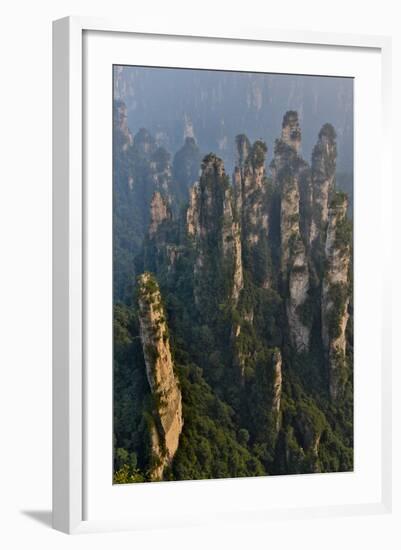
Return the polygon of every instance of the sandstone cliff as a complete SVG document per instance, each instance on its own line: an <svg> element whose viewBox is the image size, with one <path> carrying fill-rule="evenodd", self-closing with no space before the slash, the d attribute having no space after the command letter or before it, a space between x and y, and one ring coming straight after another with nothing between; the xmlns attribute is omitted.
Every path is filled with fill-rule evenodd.
<svg viewBox="0 0 401 550"><path fill-rule="evenodd" d="M268 287L271 283L271 276L269 263L270 251L268 242L269 234L269 208L268 185L265 167L267 148L263 141L257 140L252 146L246 135L238 135L236 139L237 151L237 164L234 171L233 184L236 211L241 225L242 252L245 268L251 268L256 262L261 268L257 278L263 287Z"/></svg>
<svg viewBox="0 0 401 550"><path fill-rule="evenodd" d="M147 272L138 277L140 334L146 367L147 377L154 401L153 413L153 421L150 426L151 436L152 465L150 475L152 480L162 479L164 470L171 462L178 448L180 435L183 427L182 404L181 393L177 379L174 373L174 367L170 349L168 330L165 314L158 285L155 278Z"/></svg>
<svg viewBox="0 0 401 550"><path fill-rule="evenodd" d="M127 151L129 147L133 145L133 137L129 129L128 124L128 119L127 108L124 102L119 101L115 103L114 116L115 117L114 124L114 128L118 134L119 145L124 153Z"/></svg>
<svg viewBox="0 0 401 550"><path fill-rule="evenodd" d="M265 165L265 160L267 149L263 142L257 140L252 146L244 134L236 137L237 149L237 164L234 175L234 186L236 193L237 209L240 214L244 239L249 246L254 246L259 242L260 236L264 233L267 237L269 220L267 204L265 199L267 192Z"/></svg>
<svg viewBox="0 0 401 550"><path fill-rule="evenodd" d="M238 300L243 285L242 256L241 248L240 229L234 208L232 190L229 185L222 160L210 153L203 161L200 179L190 190L190 201L187 213L187 234L193 241L196 252L196 259L194 268L195 298L196 303L200 305L201 286L212 284L217 276L229 281L226 298L230 299L234 305Z"/></svg>
<svg viewBox="0 0 401 550"><path fill-rule="evenodd" d="M286 309L290 340L294 348L298 351L305 351L309 350L311 326L304 313L308 298L308 292L310 288L310 272L307 251L301 230L300 219L301 206L300 181L305 171L305 163L298 155L301 137L297 115L293 112L289 112L283 118L282 138L276 142L275 155L272 165L275 181L280 190L281 201L280 214L280 223L281 273L282 283L288 290L288 295L286 301Z"/></svg>
<svg viewBox="0 0 401 550"><path fill-rule="evenodd" d="M325 124L322 128L319 133L318 141L314 148L312 156L312 176L313 198L313 211L311 233L311 242L322 240L322 236L326 230L328 219L328 212L330 197L334 187L335 182L336 160L337 156L336 135L333 125Z"/></svg>
<svg viewBox="0 0 401 550"><path fill-rule="evenodd" d="M282 133L281 138L283 142L290 146L299 154L301 143L301 131L298 117L298 113L295 111L287 111L283 118L282 127Z"/></svg>
<svg viewBox="0 0 401 550"><path fill-rule="evenodd" d="M159 191L155 191L152 197L151 203L151 207L149 233L150 236L154 236L158 231L164 222L171 221L172 218L171 211L167 203L167 200L161 195Z"/></svg>
<svg viewBox="0 0 401 550"><path fill-rule="evenodd" d="M171 272L175 266L180 253L180 246L175 241L175 226L172 211L167 199L158 190L153 194L150 206L150 220L144 255L144 264L145 268L158 274L163 271Z"/></svg>
<svg viewBox="0 0 401 550"><path fill-rule="evenodd" d="M349 290L350 242L350 232L349 223L346 217L347 205L347 197L341 193L337 193L332 200L328 214L328 224L325 248L326 267L322 287L321 311L322 319L322 338L328 362L329 374L329 386L331 398L336 399L341 396L347 377L346 348L346 329L348 320Z"/></svg>

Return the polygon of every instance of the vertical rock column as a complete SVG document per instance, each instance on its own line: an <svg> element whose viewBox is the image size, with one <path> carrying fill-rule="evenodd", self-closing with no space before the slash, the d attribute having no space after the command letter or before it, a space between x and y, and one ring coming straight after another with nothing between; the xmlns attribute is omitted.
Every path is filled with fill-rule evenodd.
<svg viewBox="0 0 401 550"><path fill-rule="evenodd" d="M257 140L252 146L245 135L238 135L236 139L237 151L237 164L234 172L233 181L236 209L241 226L244 263L246 268L253 267L258 263L259 269L256 278L259 284L264 287L270 286L269 258L270 254L268 243L269 225L269 209L267 191L267 181L265 167L267 148L263 141Z"/></svg>
<svg viewBox="0 0 401 550"><path fill-rule="evenodd" d="M236 137L237 151L237 164L234 174L234 187L236 191L237 203L237 209L241 216L242 228L244 239L248 246L253 246L258 243L262 235L267 235L269 227L269 216L265 198L266 196L266 183L265 162L267 150L266 145L261 141L256 141L252 146L245 135L240 135Z"/></svg>
<svg viewBox="0 0 401 550"><path fill-rule="evenodd" d="M120 101L116 101L114 105L114 122L113 126L118 135L119 144L123 152L127 151L129 147L133 145L133 137L128 127L128 119L127 108L124 102Z"/></svg>
<svg viewBox="0 0 401 550"><path fill-rule="evenodd" d="M164 470L171 462L178 448L180 435L183 427L182 404L181 392L174 371L174 367L170 349L168 330L165 314L157 281L151 274L146 272L138 278L139 292L139 310L140 334L144 355L147 377L154 400L153 417L154 421L150 427L152 456L151 477L154 480L162 479Z"/></svg>
<svg viewBox="0 0 401 550"><path fill-rule="evenodd" d="M329 389L331 398L335 400L341 396L347 379L346 348L346 330L348 319L349 291L350 239L348 228L348 221L346 217L347 207L347 197L342 193L337 193L333 199L328 214L328 224L325 248L326 268L322 285L322 300L321 304L322 322L322 338L328 361L329 369Z"/></svg>
<svg viewBox="0 0 401 550"><path fill-rule="evenodd" d="M281 140L286 144L293 148L298 155L301 145L301 131L299 123L298 114L296 111L287 111L283 118Z"/></svg>
<svg viewBox="0 0 401 550"><path fill-rule="evenodd" d="M232 191L231 188L226 188L223 201L223 220L221 240L222 255L224 260L228 263L230 271L232 275L231 294L230 298L233 305L237 304L244 283L243 279L242 256L241 234L239 221L235 217L233 209Z"/></svg>
<svg viewBox="0 0 401 550"><path fill-rule="evenodd" d="M286 309L290 340L293 347L300 352L308 350L310 341L310 323L305 319L304 308L307 301L310 282L308 260L304 241L302 237L300 225L300 190L299 181L302 174L305 170L305 162L299 157L298 152L300 148L301 136L297 113L289 110L283 118L282 133L281 139L276 141L275 152L275 157L272 164L272 169L276 185L279 186L281 198L280 221L281 249L281 276L283 285L288 288L288 297L286 301Z"/></svg>
<svg viewBox="0 0 401 550"><path fill-rule="evenodd" d="M187 212L187 234L193 240L196 251L196 259L194 268L195 288L195 302L201 307L202 285L209 285L213 284L217 293L226 292L220 298L231 300L234 305L237 303L243 284L242 258L240 232L240 226L235 214L233 202L232 191L229 185L222 160L210 153L203 161L200 181L194 185L190 191L190 203ZM219 287L222 277L229 282L229 289Z"/></svg>
<svg viewBox="0 0 401 550"><path fill-rule="evenodd" d="M172 217L170 209L166 199L161 195L159 191L155 191L153 195L151 200L150 211L150 217L149 234L152 238L156 235L159 229L165 221L171 221Z"/></svg>
<svg viewBox="0 0 401 550"><path fill-rule="evenodd" d="M313 199L313 209L311 233L310 237L312 242L324 242L323 234L324 236L327 225L328 219L328 211L330 196L333 190L335 181L336 161L337 156L336 135L334 128L331 124L325 124L319 132L318 141L314 148L312 155L312 177Z"/></svg>
<svg viewBox="0 0 401 550"><path fill-rule="evenodd" d="M173 217L171 209L167 199L159 191L155 191L152 197L150 207L150 221L148 234L145 240L144 253L144 265L146 270L159 274L161 269L166 268L169 273L175 266L176 261L180 253L179 247L174 240L174 234L172 231L173 225Z"/></svg>
<svg viewBox="0 0 401 550"><path fill-rule="evenodd" d="M310 334L310 327L303 317L302 309L308 299L309 281L309 270L305 247L301 237L299 221L299 197L298 178L292 174L284 177L282 181L281 194L281 270L283 283L288 286L288 298L286 302L286 309L291 343L298 352L309 350Z"/></svg>

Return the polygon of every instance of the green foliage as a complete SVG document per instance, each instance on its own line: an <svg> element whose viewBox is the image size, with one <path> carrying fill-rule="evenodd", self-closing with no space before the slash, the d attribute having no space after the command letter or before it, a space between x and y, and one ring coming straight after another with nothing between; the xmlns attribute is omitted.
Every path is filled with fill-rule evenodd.
<svg viewBox="0 0 401 550"><path fill-rule="evenodd" d="M124 464L124 465L117 469L113 475L113 484L121 484L138 483L143 482L147 479L140 473L140 471L133 468L128 464Z"/></svg>
<svg viewBox="0 0 401 550"><path fill-rule="evenodd" d="M255 167L260 167L264 165L267 151L267 147L265 143L260 140L256 140L252 146L250 152L250 160L251 164Z"/></svg>
<svg viewBox="0 0 401 550"><path fill-rule="evenodd" d="M336 191L338 192L334 193L331 199L330 204L330 208L337 208L341 207L345 204L347 203L348 199L347 194L343 191Z"/></svg>
<svg viewBox="0 0 401 550"><path fill-rule="evenodd" d="M334 142L336 139L336 133L334 128L331 124L327 123L325 123L322 127L319 133L319 138L326 137L329 141Z"/></svg>
<svg viewBox="0 0 401 550"><path fill-rule="evenodd" d="M159 291L159 287L156 279L154 275L148 272L146 272L140 276L138 280L139 284L140 293L145 296L149 299L151 295L152 295Z"/></svg>
<svg viewBox="0 0 401 550"><path fill-rule="evenodd" d="M185 419L184 429L181 436L179 448L174 459L171 475L172 479L203 479L265 475L265 471L259 460L252 455L247 447L248 436L245 429L237 433L233 419L234 414L230 407L215 396L203 378L201 370L193 364L178 369L181 383L183 398L183 415Z"/></svg>
<svg viewBox="0 0 401 550"><path fill-rule="evenodd" d="M347 251L347 250L351 244L352 240L352 223L345 217L339 221L336 226L335 241L334 245L341 251Z"/></svg>
<svg viewBox="0 0 401 550"><path fill-rule="evenodd" d="M273 394L272 390L274 378L273 362L274 350L264 348L259 351L255 359L255 369L254 376L247 383L247 397L248 419L247 425L249 431L252 436L252 442L259 447L259 451L258 455L267 468L273 459L275 442L277 433L275 427L276 419L272 409Z"/></svg>
<svg viewBox="0 0 401 550"><path fill-rule="evenodd" d="M353 189L354 179L352 173L342 172L337 171L336 176L336 185L337 189L342 191L347 194L348 203L347 216L351 221L353 217Z"/></svg>

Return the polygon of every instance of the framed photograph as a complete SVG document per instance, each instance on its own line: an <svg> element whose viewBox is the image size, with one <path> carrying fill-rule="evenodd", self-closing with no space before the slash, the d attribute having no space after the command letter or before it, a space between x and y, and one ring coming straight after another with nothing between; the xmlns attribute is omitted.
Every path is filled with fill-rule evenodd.
<svg viewBox="0 0 401 550"><path fill-rule="evenodd" d="M74 17L55 21L53 38L53 281L53 527L68 533L273 518L382 513L391 510L391 376L388 265L386 206L391 192L388 136L390 115L390 39L382 37L349 36L287 31L146 29L124 23Z"/></svg>

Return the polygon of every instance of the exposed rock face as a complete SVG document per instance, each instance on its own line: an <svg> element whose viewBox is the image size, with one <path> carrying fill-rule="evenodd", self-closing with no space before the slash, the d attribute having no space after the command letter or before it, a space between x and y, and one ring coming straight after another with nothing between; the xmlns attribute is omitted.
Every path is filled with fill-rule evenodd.
<svg viewBox="0 0 401 550"><path fill-rule="evenodd" d="M324 347L326 351L329 367L329 386L331 398L336 399L341 396L347 377L346 350L346 338L345 333L349 316L348 311L349 299L348 280L350 260L350 241L347 231L347 221L346 217L347 205L346 195L338 193L333 199L329 210L327 234L325 249L326 264L327 268L323 279L321 308L322 318L322 338Z"/></svg>
<svg viewBox="0 0 401 550"><path fill-rule="evenodd" d="M295 167L294 162L297 158L299 166L301 158L298 155L301 143L301 132L298 118L298 114L294 111L287 111L283 118L282 125L282 130L280 139L277 139L275 143L274 153L274 157L270 165L274 183L275 181L276 183L280 173L290 162ZM297 165L297 170L300 168Z"/></svg>
<svg viewBox="0 0 401 550"><path fill-rule="evenodd" d="M280 171L277 176L281 192L281 213L280 222L281 244L281 273L283 284L288 286L288 297L286 303L286 309L291 343L297 351L305 351L309 350L310 332L310 326L304 320L302 309L307 300L310 285L308 261L304 242L301 235L300 224L300 200L298 162L293 150L283 144L282 150L287 147L287 163Z"/></svg>
<svg viewBox="0 0 401 550"><path fill-rule="evenodd" d="M154 408L153 412L154 424L151 428L151 442L153 461L151 476L153 480L162 479L165 467L170 464L178 448L180 435L183 427L182 404L181 393L177 379L174 373L174 367L170 347L167 324L158 285L154 277L146 272L138 278L139 290L139 310L140 334L145 361L147 378L154 398Z"/></svg>
<svg viewBox="0 0 401 550"><path fill-rule="evenodd" d="M139 182L144 188L144 195L150 201L153 191L160 191L164 196L169 197L171 193L172 173L170 158L170 154L162 147L158 147L155 139L146 129L142 128L135 134L133 141L133 146L135 153L135 159L138 165L138 173L137 178Z"/></svg>
<svg viewBox="0 0 401 550"><path fill-rule="evenodd" d="M159 274L166 266L168 273L173 269L180 254L180 246L174 241L174 224L171 209L166 198L162 196L160 192L156 191L152 197L150 208L150 221L147 240L144 250L144 262L146 269Z"/></svg>
<svg viewBox="0 0 401 550"><path fill-rule="evenodd" d="M240 231L238 224L234 223L232 227L233 238L232 241L232 255L234 260L233 267L233 281L231 298L233 303L236 305L239 299L240 293L243 288L244 284L243 272L242 263L241 246Z"/></svg>
<svg viewBox="0 0 401 550"><path fill-rule="evenodd" d="M280 350L277 349L274 353L273 358L273 393L272 410L274 415L276 419L276 431L279 431L280 427L281 420L280 415L281 395L282 391L282 358Z"/></svg>
<svg viewBox="0 0 401 550"><path fill-rule="evenodd" d="M190 189L189 194L189 205L187 211L186 217L187 225L187 232L190 237L194 237L200 234L199 213L198 204L199 206L199 196L200 190L199 183L195 183Z"/></svg>
<svg viewBox="0 0 401 550"><path fill-rule="evenodd" d="M114 127L117 131L119 135L120 144L122 151L126 152L129 147L133 145L133 137L128 127L128 121L127 108L124 102L120 101L116 101L114 108L114 114L115 118Z"/></svg>
<svg viewBox="0 0 401 550"><path fill-rule="evenodd" d="M333 126L329 124L325 124L320 131L317 144L314 148L312 156L312 176L313 198L313 212L311 234L311 241L319 240L319 237L324 233L327 226L330 196L333 190L335 178L337 151L336 140L336 134Z"/></svg>
<svg viewBox="0 0 401 550"><path fill-rule="evenodd" d="M226 273L231 281L229 296L232 301L236 303L243 285L243 280L240 229L234 210L232 191L229 185L222 160L211 154L203 160L200 181L193 186L190 192L190 202L187 212L187 234L194 239L197 255L195 266L195 301L199 306L199 286L216 277L216 270ZM215 244L220 254L216 253Z"/></svg>
<svg viewBox="0 0 401 550"><path fill-rule="evenodd" d="M311 327L309 323L306 322L302 313L302 309L305 305L308 298L309 284L309 271L304 246L301 239L297 239L294 245L292 263L288 279L289 297L286 304L286 308L291 341L296 350L301 351L307 351L309 348Z"/></svg>
<svg viewBox="0 0 401 550"><path fill-rule="evenodd" d="M290 272L291 260L293 256L295 245L299 245L300 236L299 217L299 203L300 199L297 174L292 174L290 172L280 175L281 206L280 215L281 251L281 271L283 279L287 280Z"/></svg>
<svg viewBox="0 0 401 550"><path fill-rule="evenodd" d="M261 141L256 141L252 146L247 137L243 135L239 135L236 139L237 149L237 165L235 169L233 181L236 194L237 211L240 213L243 238L249 248L257 245L262 235L267 238L269 227L269 218L268 207L266 199L267 191L265 167L265 161L267 149L265 144Z"/></svg>
<svg viewBox="0 0 401 550"><path fill-rule="evenodd" d="M300 208L300 230L308 254L311 248L312 219L313 205L313 192L311 172L310 166L306 162L301 161L299 169L299 178Z"/></svg>
<svg viewBox="0 0 401 550"><path fill-rule="evenodd" d="M231 299L234 304L238 303L239 296L244 284L242 262L242 249L240 227L239 223L235 219L233 208L232 192L231 188L227 188L224 195L223 208L222 245L223 260L228 263L232 276Z"/></svg>
<svg viewBox="0 0 401 550"><path fill-rule="evenodd" d="M170 190L172 179L172 171L170 161L170 154L163 148L160 147L156 149L151 158L150 165L154 189L161 191L165 197L170 197Z"/></svg>
<svg viewBox="0 0 401 550"><path fill-rule="evenodd" d="M265 164L267 148L264 142L257 140L252 146L246 135L238 135L236 139L237 151L237 163L233 177L233 186L235 198L235 208L240 225L244 268L251 269L258 264L258 272L253 271L260 285L265 288L271 286L272 280L270 261L269 224L269 211L270 207L268 181L266 175Z"/></svg>
<svg viewBox="0 0 401 550"><path fill-rule="evenodd" d="M169 207L165 198L164 199L158 190L152 195L151 206L151 210L149 231L149 235L151 236L155 235L162 224L166 221L171 221L172 217Z"/></svg>
<svg viewBox="0 0 401 550"><path fill-rule="evenodd" d="M288 111L283 117L281 138L275 142L274 157L270 165L274 183L279 184L280 175L286 168L290 167L293 174L296 176L299 195L299 204L300 230L306 247L308 248L310 240L313 196L311 174L311 170L308 164L299 154L301 146L301 131L297 111Z"/></svg>

